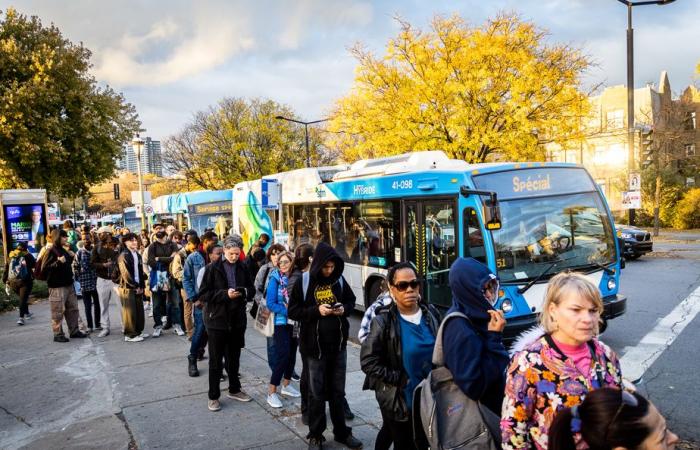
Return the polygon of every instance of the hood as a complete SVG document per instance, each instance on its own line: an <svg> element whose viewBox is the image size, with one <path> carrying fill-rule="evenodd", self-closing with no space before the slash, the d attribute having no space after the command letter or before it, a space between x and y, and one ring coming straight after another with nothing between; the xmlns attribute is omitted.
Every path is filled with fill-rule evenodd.
<svg viewBox="0 0 700 450"><path fill-rule="evenodd" d="M334 248L324 242L320 242L315 249L310 269L310 276L315 280L322 283L333 283L342 275L344 268L344 262ZM330 277L326 278L321 275L321 270L326 263L331 260L335 262L335 268Z"/></svg>
<svg viewBox="0 0 700 450"><path fill-rule="evenodd" d="M540 325L536 325L525 331L518 336L513 344L509 350L509 353L511 357L516 353L526 349L532 344L540 339L545 333L544 329Z"/></svg>
<svg viewBox="0 0 700 450"><path fill-rule="evenodd" d="M490 317L487 311L493 309L484 296L483 291L483 287L487 281L497 278L490 270L487 266L472 258L459 258L452 265L449 272L449 283L452 293L452 306L449 311L458 311L467 315L474 321L489 321Z"/></svg>

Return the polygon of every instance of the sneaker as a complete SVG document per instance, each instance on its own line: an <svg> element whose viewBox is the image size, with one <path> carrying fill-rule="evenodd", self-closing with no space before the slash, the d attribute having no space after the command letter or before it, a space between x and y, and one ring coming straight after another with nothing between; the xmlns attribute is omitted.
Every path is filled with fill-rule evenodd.
<svg viewBox="0 0 700 450"><path fill-rule="evenodd" d="M87 333L88 331L88 335L89 334L94 332L94 329L92 328L88 328Z"/></svg>
<svg viewBox="0 0 700 450"><path fill-rule="evenodd" d="M275 392L276 393L272 393L267 396L267 403L273 408L282 408L283 404L278 394Z"/></svg>
<svg viewBox="0 0 700 450"><path fill-rule="evenodd" d="M17 325L21 326L25 325L25 319L21 317L17 320Z"/></svg>
<svg viewBox="0 0 700 450"><path fill-rule="evenodd" d="M222 373L220 380L220 382L224 382L228 378L226 374L224 373Z"/></svg>
<svg viewBox="0 0 700 450"><path fill-rule="evenodd" d="M162 332L162 327L155 327L153 331L153 338L159 338Z"/></svg>
<svg viewBox="0 0 700 450"><path fill-rule="evenodd" d="M162 316L161 320L162 320L164 330L168 330L168 329L172 328L172 324L168 321L168 317L166 316Z"/></svg>
<svg viewBox="0 0 700 450"><path fill-rule="evenodd" d="M99 331L103 330L102 326L100 325L96 325L94 329L97 330L101 330Z"/></svg>
<svg viewBox="0 0 700 450"><path fill-rule="evenodd" d="M29 313L25 314L25 319L29 320L32 319L33 319L34 316L33 313Z"/></svg>
<svg viewBox="0 0 700 450"><path fill-rule="evenodd" d="M139 335L141 338L145 338L144 339L149 337L149 334L147 333L142 333Z"/></svg>
<svg viewBox="0 0 700 450"><path fill-rule="evenodd" d="M253 399L249 395L242 391L240 391L236 393L227 393L227 397L234 400L242 402L249 402Z"/></svg>
<svg viewBox="0 0 700 450"><path fill-rule="evenodd" d="M69 342L69 339L67 338L63 335L56 335L58 336L54 336L54 342L58 342L63 343Z"/></svg>
<svg viewBox="0 0 700 450"><path fill-rule="evenodd" d="M291 385L283 386L281 390L281 394L290 397L295 398L299 398L301 397L301 393L297 390L290 384Z"/></svg>
<svg viewBox="0 0 700 450"><path fill-rule="evenodd" d="M324 447L322 445L323 443L323 438L309 438L308 449L309 450L320 450Z"/></svg>
<svg viewBox="0 0 700 450"><path fill-rule="evenodd" d="M352 450L358 450L362 448L363 446L362 442L360 441L351 434L348 435L348 436L343 439L334 438L335 441L340 443Z"/></svg>
<svg viewBox="0 0 700 450"><path fill-rule="evenodd" d="M300 375L295 372L294 371L291 377L291 380L297 382L301 381L300 380Z"/></svg>
<svg viewBox="0 0 700 450"><path fill-rule="evenodd" d="M133 338L126 336L125 337L125 342L140 342L144 340L144 338L140 336L133 337Z"/></svg>
<svg viewBox="0 0 700 450"><path fill-rule="evenodd" d="M76 332L70 335L70 338L87 338L87 334L84 333L80 331L76 331Z"/></svg>
<svg viewBox="0 0 700 450"><path fill-rule="evenodd" d="M98 335L98 337L102 338L108 336L110 334L108 329L104 328L106 329L102 329L102 330Z"/></svg>
<svg viewBox="0 0 700 450"><path fill-rule="evenodd" d="M209 400L208 403L208 409L211 411L219 411L221 408L219 400Z"/></svg>
<svg viewBox="0 0 700 450"><path fill-rule="evenodd" d="M184 332L179 324L175 324L174 323L173 328L175 332L178 336L182 336L185 335L185 332Z"/></svg>

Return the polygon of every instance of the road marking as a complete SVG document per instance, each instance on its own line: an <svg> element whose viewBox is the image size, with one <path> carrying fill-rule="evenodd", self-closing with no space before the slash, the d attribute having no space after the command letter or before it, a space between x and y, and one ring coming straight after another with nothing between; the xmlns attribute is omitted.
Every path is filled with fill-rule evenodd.
<svg viewBox="0 0 700 450"><path fill-rule="evenodd" d="M698 287L684 300L680 303L652 329L649 333L644 336L636 346L627 348L621 359L622 373L625 378L632 381L638 381L646 371L673 342L676 338L700 311L700 287Z"/></svg>

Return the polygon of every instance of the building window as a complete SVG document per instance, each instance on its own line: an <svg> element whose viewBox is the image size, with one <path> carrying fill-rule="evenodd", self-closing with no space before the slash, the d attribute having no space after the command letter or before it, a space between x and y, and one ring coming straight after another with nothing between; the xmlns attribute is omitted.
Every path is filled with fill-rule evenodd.
<svg viewBox="0 0 700 450"><path fill-rule="evenodd" d="M695 148L695 144L687 144L684 146L685 150L686 157L693 157L696 155Z"/></svg>
<svg viewBox="0 0 700 450"><path fill-rule="evenodd" d="M624 124L624 109L616 109L618 110L606 111L606 117L607 129L619 129L623 128Z"/></svg>
<svg viewBox="0 0 700 450"><path fill-rule="evenodd" d="M594 164L599 165L601 165L605 163L605 154L606 150L605 148L600 146L596 146L594 150Z"/></svg>
<svg viewBox="0 0 700 450"><path fill-rule="evenodd" d="M693 130L697 129L696 116L696 112L694 111L688 111L686 114L685 125L685 129L688 130Z"/></svg>

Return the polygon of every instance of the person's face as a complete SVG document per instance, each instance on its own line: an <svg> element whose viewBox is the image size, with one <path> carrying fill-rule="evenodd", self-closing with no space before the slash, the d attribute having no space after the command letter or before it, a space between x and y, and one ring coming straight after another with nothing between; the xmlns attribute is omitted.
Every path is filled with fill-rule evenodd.
<svg viewBox="0 0 700 450"><path fill-rule="evenodd" d="M400 310L407 311L415 310L420 300L420 285L415 272L411 269L406 268L396 271L393 282L390 286L390 292Z"/></svg>
<svg viewBox="0 0 700 450"><path fill-rule="evenodd" d="M145 237L142 237L141 240L142 245L145 246L147 245L148 241L149 240Z"/></svg>
<svg viewBox="0 0 700 450"><path fill-rule="evenodd" d="M261 247L265 247L268 243L269 242L269 238L265 236L261 236L259 240Z"/></svg>
<svg viewBox="0 0 700 450"><path fill-rule="evenodd" d="M66 236L61 235L60 238L60 246L65 246L67 243L68 237Z"/></svg>
<svg viewBox="0 0 700 450"><path fill-rule="evenodd" d="M278 265L281 272L285 273L285 274L290 272L292 267L292 262L288 255L284 254L278 258Z"/></svg>
<svg viewBox="0 0 700 450"><path fill-rule="evenodd" d="M136 238L129 240L125 241L125 244L127 248L131 251L136 251L138 247L138 240Z"/></svg>
<svg viewBox="0 0 700 450"><path fill-rule="evenodd" d="M210 262L214 262L218 261L221 257L222 253L222 248L220 247L215 247L210 255Z"/></svg>
<svg viewBox="0 0 700 450"><path fill-rule="evenodd" d="M172 225L168 225L165 230L168 235L172 234L175 231L175 227Z"/></svg>
<svg viewBox="0 0 700 450"><path fill-rule="evenodd" d="M270 260L273 266L278 267L279 253L276 251L272 251L270 255Z"/></svg>
<svg viewBox="0 0 700 450"><path fill-rule="evenodd" d="M556 331L560 332L560 338L564 339L566 343L577 345L587 342L594 337L596 326L599 320L600 315L595 306L591 301L579 295L575 289L563 290L559 304L550 304L549 309L549 313L558 327Z"/></svg>
<svg viewBox="0 0 700 450"><path fill-rule="evenodd" d="M492 307L496 302L498 298L498 291L499 285L497 281L492 279L486 283L483 290L484 296L489 303Z"/></svg>
<svg viewBox="0 0 700 450"><path fill-rule="evenodd" d="M189 242L189 240L186 245L186 251L188 252L192 252L196 250L196 246L193 242Z"/></svg>
<svg viewBox="0 0 700 450"><path fill-rule="evenodd" d="M322 276L327 278L330 277L335 269L335 265L334 261L329 261L324 264L324 265L321 270L321 272Z"/></svg>
<svg viewBox="0 0 700 450"><path fill-rule="evenodd" d="M157 233L161 231L164 231L164 227L161 225L156 225L158 226L154 226L153 230L156 234Z"/></svg>
<svg viewBox="0 0 700 450"><path fill-rule="evenodd" d="M39 223L41 219L41 215L40 212L36 211L33 211L32 214L32 221L35 223Z"/></svg>
<svg viewBox="0 0 700 450"><path fill-rule="evenodd" d="M667 427L666 421L655 406L651 403L649 411L644 420L652 431L650 435L642 442L640 449L645 450L671 450L675 449L675 445L679 439L677 435L670 431Z"/></svg>
<svg viewBox="0 0 700 450"><path fill-rule="evenodd" d="M238 259L240 255L241 251L241 249L237 247L232 247L228 248L224 248L224 256L226 260L230 263L235 263Z"/></svg>

